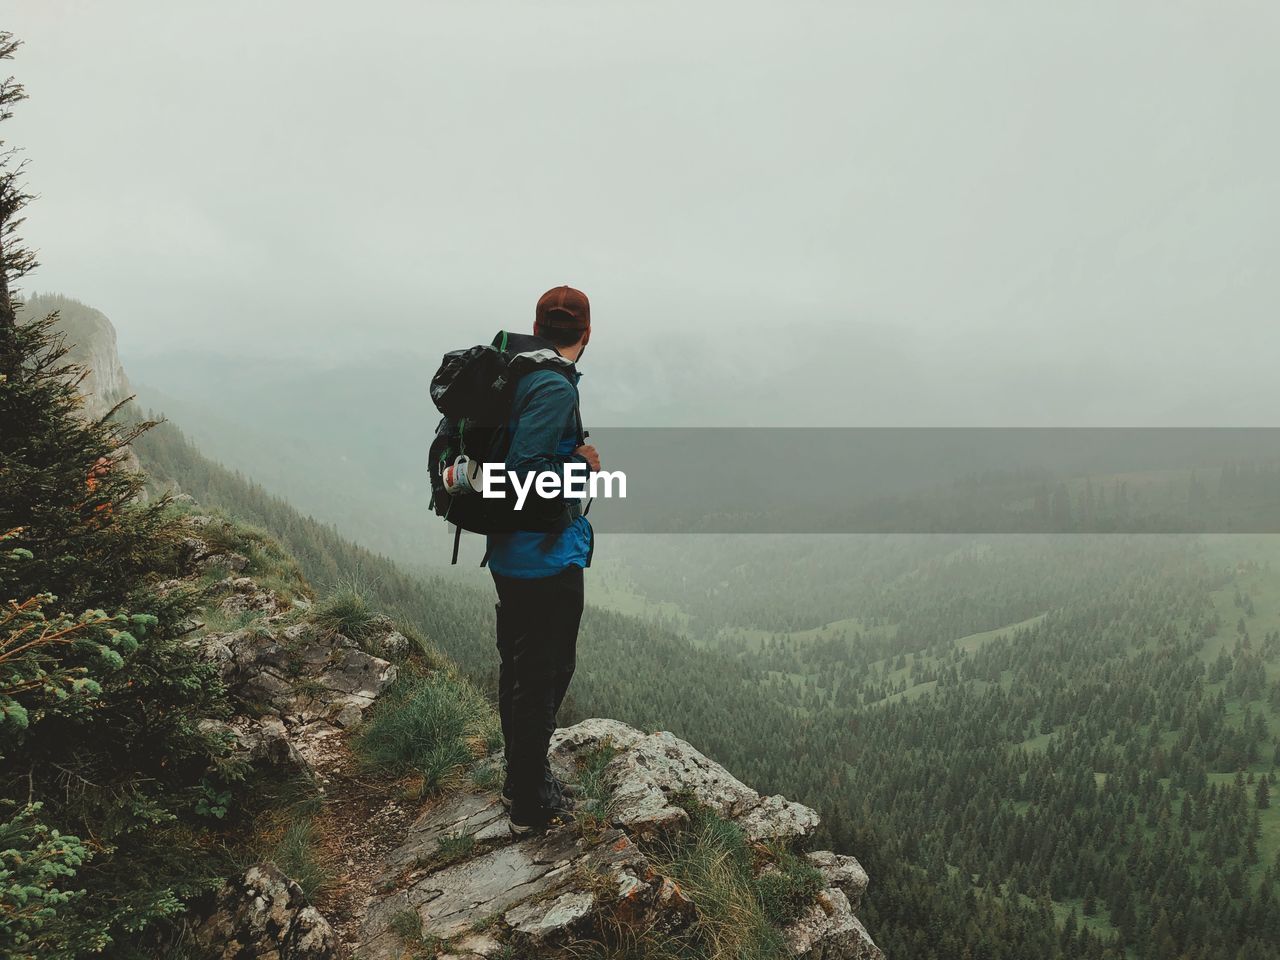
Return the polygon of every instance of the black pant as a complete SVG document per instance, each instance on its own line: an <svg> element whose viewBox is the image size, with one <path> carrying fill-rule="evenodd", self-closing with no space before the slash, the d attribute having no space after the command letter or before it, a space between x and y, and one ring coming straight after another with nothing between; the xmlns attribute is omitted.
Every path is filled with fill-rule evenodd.
<svg viewBox="0 0 1280 960"><path fill-rule="evenodd" d="M533 815L552 800L546 759L550 739L556 727L556 714L566 694L575 666L577 635L584 603L583 568L572 566L551 577L525 579L492 573L499 599L497 606L497 646L501 658L499 676L499 706L513 811Z"/></svg>

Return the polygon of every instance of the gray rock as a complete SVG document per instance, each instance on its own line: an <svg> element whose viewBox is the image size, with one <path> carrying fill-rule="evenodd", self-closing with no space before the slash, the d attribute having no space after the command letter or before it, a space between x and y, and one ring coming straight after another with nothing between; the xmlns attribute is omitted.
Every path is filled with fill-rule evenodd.
<svg viewBox="0 0 1280 960"><path fill-rule="evenodd" d="M312 637L315 631L314 625L304 620L287 626L281 629L279 635L282 642L291 645L299 644Z"/></svg>
<svg viewBox="0 0 1280 960"><path fill-rule="evenodd" d="M792 839L809 835L820 821L814 810L779 796L763 797L684 741L665 731L646 736L617 721L594 719L557 732L552 741L551 760L563 776L570 776L575 760L606 745L622 749L606 767L603 778L610 790L610 818L615 824L636 835L649 835L681 829L688 822L688 814L672 801L679 795L690 796L722 817L737 822L752 840Z"/></svg>
<svg viewBox="0 0 1280 960"><path fill-rule="evenodd" d="M378 655L386 659L397 660L407 656L412 648L412 644L407 636L395 630L376 638L373 643Z"/></svg>
<svg viewBox="0 0 1280 960"><path fill-rule="evenodd" d="M249 868L237 879L225 885L218 895L213 911L198 924L194 932L195 940L221 960L247 960L251 957L278 960L329 960L337 956L338 943L330 925L306 900L299 886L271 864L260 864Z"/></svg>
<svg viewBox="0 0 1280 960"><path fill-rule="evenodd" d="M833 887L821 892L816 903L803 915L784 930L784 939L788 951L792 956L806 960L884 960L884 956L853 912L842 890Z"/></svg>
<svg viewBox="0 0 1280 960"><path fill-rule="evenodd" d="M571 767L573 763L607 744L619 750L626 749L644 738L644 734L632 727L619 721L606 718L595 718L585 720L571 727L558 729L554 732L550 748L552 757L561 761L562 765Z"/></svg>
<svg viewBox="0 0 1280 960"><path fill-rule="evenodd" d="M198 537L186 536L179 541L178 547L180 559L187 565L196 564L210 556L212 549L208 542Z"/></svg>
<svg viewBox="0 0 1280 960"><path fill-rule="evenodd" d="M518 841L509 834L505 812L494 796L461 795L447 800L413 825L403 846L388 856L379 889L393 891L377 895L371 903L360 936L361 956L369 960L394 960L404 947L391 927L394 916L408 909L418 913L423 935L449 939L462 936L502 915L509 936L519 942L546 943L566 939L607 904L625 903L634 915L651 917L665 886L642 853L621 831L612 830L587 840L572 826ZM465 859L453 863L441 855L444 840L455 848L467 837L473 848Z"/></svg>
<svg viewBox="0 0 1280 960"><path fill-rule="evenodd" d="M317 680L333 693L372 702L395 678L398 669L389 662L356 649L338 649L330 658L326 669Z"/></svg>
<svg viewBox="0 0 1280 960"><path fill-rule="evenodd" d="M248 762L286 769L311 778L313 772L309 764L294 744L283 721L275 716L254 717L237 716L229 723L211 719L200 721L201 732L213 732L222 734L231 740L235 757Z"/></svg>
<svg viewBox="0 0 1280 960"><path fill-rule="evenodd" d="M341 707L334 719L337 724L344 728L351 728L358 725L363 718L363 713L359 706L353 703L348 703Z"/></svg>
<svg viewBox="0 0 1280 960"><path fill-rule="evenodd" d="M239 718L245 729L238 735L247 752L250 760L290 769L307 775L311 774L310 766L298 751L289 736L283 721L273 715L254 719Z"/></svg>
<svg viewBox="0 0 1280 960"><path fill-rule="evenodd" d="M232 592L219 603L220 610L227 616L234 616L249 612L258 612L266 614L276 614L290 609L291 604L273 591L260 589L255 581L247 576L222 581L221 586L229 586Z"/></svg>
<svg viewBox="0 0 1280 960"><path fill-rule="evenodd" d="M589 916L596 904L596 897L591 892L570 890L545 901L521 903L504 914L504 922L515 932L535 941L542 941L566 932Z"/></svg>
<svg viewBox="0 0 1280 960"><path fill-rule="evenodd" d="M817 851L805 855L810 863L821 873L828 885L842 890L846 896L853 911L857 912L869 882L867 872L854 857L834 853L830 851Z"/></svg>
<svg viewBox="0 0 1280 960"><path fill-rule="evenodd" d="M200 640L203 655L217 664L220 675L234 696L243 702L284 715L295 716L302 722L343 717L345 726L355 724L377 697L395 680L397 668L389 662L358 650L352 641L340 636L322 639L298 623L281 629L279 634L257 623L232 633L208 635Z"/></svg>
<svg viewBox="0 0 1280 960"><path fill-rule="evenodd" d="M244 555L234 551L229 551L224 553L216 553L199 558L195 564L196 571L203 572L213 569L218 570L225 570L230 573L241 573L249 566L249 559Z"/></svg>
<svg viewBox="0 0 1280 960"><path fill-rule="evenodd" d="M673 801L688 796L740 824L752 839L788 842L807 836L818 822L812 810L779 797L762 797L689 745L668 733L648 735L613 720L595 719L556 732L552 742L552 765L564 779L574 778L579 763L607 745L617 751L602 771L609 827L596 832L569 825L539 836L516 839L509 834L507 816L494 793L452 795L426 811L409 827L400 846L385 856L356 944L362 960L397 960L413 947L395 933L396 919L407 911L417 916L422 935L448 941L448 958L472 960L513 950L515 956L532 957L598 936L602 930L620 928L678 933L696 917L696 906L675 881L659 873L640 845L648 836L682 830L689 815ZM814 904L783 932L790 954L810 960L883 960L880 953L855 916L849 899L860 900L868 879L856 859L822 851L808 858L828 882Z"/></svg>

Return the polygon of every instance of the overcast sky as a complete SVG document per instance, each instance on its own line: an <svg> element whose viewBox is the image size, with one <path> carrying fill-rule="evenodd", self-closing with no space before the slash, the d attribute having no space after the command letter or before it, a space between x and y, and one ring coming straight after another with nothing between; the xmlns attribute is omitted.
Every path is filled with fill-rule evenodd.
<svg viewBox="0 0 1280 960"><path fill-rule="evenodd" d="M6 134L26 149L36 201L25 229L44 263L27 288L62 291L101 308L116 322L125 356L207 346L228 353L300 352L332 357L356 351L437 353L528 322L540 291L566 281L590 293L596 329L591 358L624 396L643 403L645 370L663 364L674 381L697 375L671 362L685 356L749 377L773 355L812 357L827 377L846 373L871 396L899 390L937 423L967 389L992 411L1042 390L1077 409L1136 395L1129 421L1242 388L1274 400L1280 240L1280 6L1268 0L757 3L746 0L361 2L8 0L3 24L27 42L12 66L31 94Z"/></svg>

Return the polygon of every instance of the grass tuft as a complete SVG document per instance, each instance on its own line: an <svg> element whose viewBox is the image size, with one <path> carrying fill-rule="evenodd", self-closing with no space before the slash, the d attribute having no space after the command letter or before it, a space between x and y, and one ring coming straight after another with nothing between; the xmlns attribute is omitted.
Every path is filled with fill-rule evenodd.
<svg viewBox="0 0 1280 960"><path fill-rule="evenodd" d="M422 924L420 915L414 910L406 908L394 914L390 919L389 928L396 936L406 943L415 944L421 940L422 932Z"/></svg>
<svg viewBox="0 0 1280 960"><path fill-rule="evenodd" d="M342 634L362 644L375 633L378 616L367 590L353 580L340 582L327 597L318 604L314 612L314 621L321 630L333 634Z"/></svg>
<svg viewBox="0 0 1280 960"><path fill-rule="evenodd" d="M575 810L575 816L583 833L592 834L603 830L610 818L610 791L604 780L604 772L609 763L619 752L607 738L602 744L578 760L577 783L580 791Z"/></svg>
<svg viewBox="0 0 1280 960"><path fill-rule="evenodd" d="M755 857L742 830L736 825L696 808L691 812L692 822L689 830L666 847L665 856L660 852L657 868L676 881L697 906L697 916L690 932L698 942L708 960L774 960L785 955L780 934L771 924L757 889Z"/></svg>
<svg viewBox="0 0 1280 960"><path fill-rule="evenodd" d="M470 772L470 778L473 786L484 791L497 790L502 786L505 776L505 765L500 758L487 760L475 765Z"/></svg>
<svg viewBox="0 0 1280 960"><path fill-rule="evenodd" d="M298 883L309 903L314 903L316 899L333 881L333 874L328 864L323 861L318 852L312 821L305 817L300 817L289 824L281 838L270 852L267 858L283 872Z"/></svg>
<svg viewBox="0 0 1280 960"><path fill-rule="evenodd" d="M575 943L565 950L573 960L783 960L788 956L779 927L791 921L812 904L821 886L821 875L787 848L752 844L738 826L690 803L691 826L676 836L655 844L649 855L655 869L674 880L695 905L696 914L689 927L673 933L638 929L621 919L608 925L594 941Z"/></svg>
<svg viewBox="0 0 1280 960"><path fill-rule="evenodd" d="M444 836L439 840L434 863L439 866L447 865L466 858L475 850L476 840L472 834L459 833L459 834Z"/></svg>
<svg viewBox="0 0 1280 960"><path fill-rule="evenodd" d="M356 750L366 764L375 769L397 775L415 774L423 778L423 792L435 792L460 780L463 770L486 751L486 746L494 741L498 724L492 708L482 695L467 681L439 672L419 676L406 672L376 704L355 741Z"/></svg>

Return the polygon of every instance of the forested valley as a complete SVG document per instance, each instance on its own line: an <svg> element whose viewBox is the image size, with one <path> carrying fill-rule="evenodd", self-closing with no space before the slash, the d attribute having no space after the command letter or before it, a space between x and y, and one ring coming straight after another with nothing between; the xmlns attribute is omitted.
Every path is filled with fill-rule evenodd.
<svg viewBox="0 0 1280 960"><path fill-rule="evenodd" d="M684 736L764 790L784 792L820 809L833 844L857 849L873 878L866 921L889 956L920 958L1256 958L1280 956L1280 807L1272 803L1280 761L1280 600L1275 537L1082 536L616 537L600 549L566 721L599 714ZM138 451L154 477L281 536L317 584L353 581L415 623L482 684L492 684L492 597L479 580L412 576L202 456L167 423L140 439Z"/></svg>

